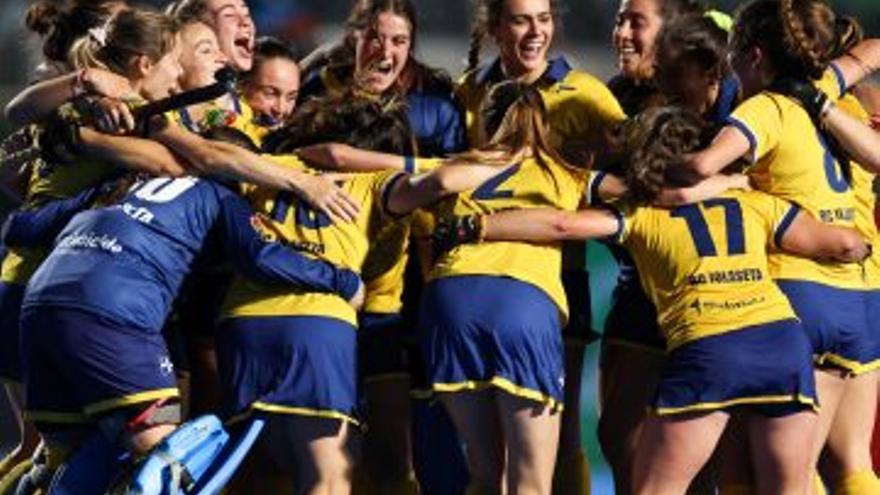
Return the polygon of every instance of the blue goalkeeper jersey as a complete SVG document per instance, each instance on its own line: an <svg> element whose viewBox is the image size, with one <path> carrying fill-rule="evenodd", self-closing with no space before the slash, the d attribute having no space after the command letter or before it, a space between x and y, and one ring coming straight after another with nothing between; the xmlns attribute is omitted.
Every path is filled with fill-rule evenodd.
<svg viewBox="0 0 880 495"><path fill-rule="evenodd" d="M247 202L229 188L210 180L185 177L181 178L156 178L136 183L116 205L76 213L64 227L66 218L89 202L90 191L68 200L53 203L41 210L15 212L7 223L5 240L11 245L30 245L44 241L60 230L51 253L30 280L22 308L39 305L65 306L95 313L134 328L157 329L162 327L183 282L198 254L208 247L219 247L243 274L262 283L287 284L318 292L336 292L348 301L356 292L361 282L356 273L311 258L280 243L266 242L252 225L254 214Z"/></svg>

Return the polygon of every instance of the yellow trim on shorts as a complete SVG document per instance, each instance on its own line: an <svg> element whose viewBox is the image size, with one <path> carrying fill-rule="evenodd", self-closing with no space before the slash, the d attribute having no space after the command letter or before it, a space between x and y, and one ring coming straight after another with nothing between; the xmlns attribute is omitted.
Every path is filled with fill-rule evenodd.
<svg viewBox="0 0 880 495"><path fill-rule="evenodd" d="M603 344L619 346L641 351L647 352L654 355L663 356L667 356L667 351L653 346L637 343L623 339L603 338Z"/></svg>
<svg viewBox="0 0 880 495"><path fill-rule="evenodd" d="M738 398L720 402L699 403L687 406L677 407L661 407L652 409L659 415L669 415L689 412L704 411L722 409L733 406L742 405L775 404L780 404L793 401L790 395L783 396L771 396L749 397ZM798 394L795 400L801 404L810 406L814 411L818 411L818 406L814 399Z"/></svg>
<svg viewBox="0 0 880 495"><path fill-rule="evenodd" d="M490 387L496 387L512 395L548 405L552 409L557 412L561 412L564 407L563 403L544 393L539 391L518 385L503 377L496 376L486 381L475 381L471 380L462 382L452 383L433 383L432 390L437 393L453 393L465 391L479 391L484 390Z"/></svg>
<svg viewBox="0 0 880 495"><path fill-rule="evenodd" d="M90 404L84 407L84 411L86 415L92 415L104 412L110 410L140 403L153 401L161 399L175 398L179 398L180 394L178 388L175 387L148 391L105 400Z"/></svg>
<svg viewBox="0 0 880 495"><path fill-rule="evenodd" d="M377 382L395 380L404 380L402 379L410 380L411 378L410 373L404 372L390 372L388 373L378 374L369 376L365 376L362 380L365 384L373 383Z"/></svg>
<svg viewBox="0 0 880 495"><path fill-rule="evenodd" d="M880 368L880 360L876 360L868 363L862 363L858 361L848 359L836 354L830 352L822 355L816 360L818 365L830 365L844 370L855 376L861 375Z"/></svg>
<svg viewBox="0 0 880 495"><path fill-rule="evenodd" d="M24 413L24 418L29 421L34 422L58 424L88 424L92 422L89 417L82 413L61 412L49 411L36 411L26 410Z"/></svg>
<svg viewBox="0 0 880 495"><path fill-rule="evenodd" d="M313 417L329 419L334 419L349 423L355 426L359 426L359 421L352 417L344 413L333 410L322 410L304 407L285 406L281 405L267 403L258 401L251 405L251 409L272 413ZM236 420L241 419L236 416Z"/></svg>

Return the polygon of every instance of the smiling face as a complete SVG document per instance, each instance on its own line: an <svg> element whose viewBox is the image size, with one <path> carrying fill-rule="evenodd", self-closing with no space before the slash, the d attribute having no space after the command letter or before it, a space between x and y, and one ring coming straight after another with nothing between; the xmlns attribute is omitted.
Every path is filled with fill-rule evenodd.
<svg viewBox="0 0 880 495"><path fill-rule="evenodd" d="M554 20L550 0L508 0L505 4L497 25L491 31L499 50L503 68L509 77L531 81L537 79L544 71L547 65L547 54L554 35Z"/></svg>
<svg viewBox="0 0 880 495"><path fill-rule="evenodd" d="M255 26L247 6L243 0L207 0L208 12L201 20L210 26L214 31L217 37L220 49L226 56L233 67L240 71L246 71L251 69L253 62L253 53L255 37Z"/></svg>
<svg viewBox="0 0 880 495"><path fill-rule="evenodd" d="M269 122L282 123L293 112L300 85L300 74L298 66L294 61L279 57L264 60L258 67L245 86L244 91L245 98L255 112L270 118Z"/></svg>
<svg viewBox="0 0 880 495"><path fill-rule="evenodd" d="M616 19L613 34L613 44L617 55L619 71L625 76L637 80L649 79L653 76L654 68L654 44L663 24L658 0L622 0Z"/></svg>
<svg viewBox="0 0 880 495"><path fill-rule="evenodd" d="M207 86L215 82L214 73L224 66L228 59L220 50L216 35L211 28L201 22L194 22L185 26L180 34L181 44L180 64L183 72L180 82L181 89L186 90Z"/></svg>
<svg viewBox="0 0 880 495"><path fill-rule="evenodd" d="M387 90L397 81L409 60L412 43L412 25L406 18L391 12L382 12L377 17L372 27L355 33L355 77L364 88L372 92L381 93Z"/></svg>

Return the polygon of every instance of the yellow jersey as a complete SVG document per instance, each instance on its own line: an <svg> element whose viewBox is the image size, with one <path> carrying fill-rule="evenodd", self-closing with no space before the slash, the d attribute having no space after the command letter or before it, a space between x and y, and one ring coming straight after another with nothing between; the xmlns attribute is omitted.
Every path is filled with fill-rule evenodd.
<svg viewBox="0 0 880 495"><path fill-rule="evenodd" d="M604 141L605 133L627 117L617 100L604 83L588 73L573 69L563 56L549 60L547 71L534 83L539 91L546 107L551 137L551 145L560 150L573 143L597 146ZM456 96L464 110L469 141L472 145L477 142L479 121L478 116L482 102L492 85L505 80L499 58L491 64L466 73L456 88Z"/></svg>
<svg viewBox="0 0 880 495"><path fill-rule="evenodd" d="M436 205L434 211L439 218L477 213L488 214L508 209L542 208L555 208L570 211L576 210L582 198L586 184L586 172L559 164L548 157L543 158L545 165L541 165L534 156L512 165L475 189L446 199ZM488 242L458 246L442 256L436 262L430 278L470 275L482 275L511 277L531 284L543 290L556 303L565 321L568 313L567 303L560 279L561 255L560 243L536 244L521 242Z"/></svg>
<svg viewBox="0 0 880 495"><path fill-rule="evenodd" d="M729 123L744 133L751 145L751 164L746 171L757 189L797 204L822 222L845 227L854 227L856 222L856 203L851 182L803 108L793 100L776 93L765 91L744 101L731 115ZM784 253L773 253L770 257L770 274L774 279L804 280L844 289L858 289L864 286L861 269L857 264L822 262Z"/></svg>
<svg viewBox="0 0 880 495"><path fill-rule="evenodd" d="M620 215L622 223L618 240L632 255L640 275L642 286L658 311L658 322L667 342L667 351L692 341L755 325L793 318L795 314L788 301L769 275L767 248L781 238L800 208L786 201L758 191L730 191L718 197L699 203L668 209L653 207L639 207Z"/></svg>
<svg viewBox="0 0 880 495"><path fill-rule="evenodd" d="M216 127L229 127L239 130L251 139L257 147L261 147L264 139L273 129L258 122L255 112L240 94L230 95L232 108L228 108L224 105L220 105L215 102L208 103L201 119L196 121L186 108L168 113L170 120L195 133L200 133L208 129Z"/></svg>
<svg viewBox="0 0 880 495"><path fill-rule="evenodd" d="M260 217L259 228L269 240L283 242L313 256L360 273L368 253L369 243L368 233L379 231L382 192L392 179L401 175L398 171L358 174L340 186L362 209L355 222L335 223L323 213L317 212L290 192L269 190L247 185L245 195ZM345 300L334 294L313 293L259 284L236 276L229 291L221 313L223 318L273 316L321 316L339 319L356 326L357 322L355 311ZM275 157L275 161L287 166L300 167L301 161L290 157Z"/></svg>
<svg viewBox="0 0 880 495"><path fill-rule="evenodd" d="M362 275L366 286L366 296L362 311L368 313L391 314L399 313L402 308L402 299L404 288L404 274L407 267L409 243L412 234L422 238L431 233L434 224L433 217L428 211L420 209L403 218L393 219L379 212L381 218L372 223L379 230L369 235L371 246L364 264ZM419 174L431 171L442 164L442 158L417 158L407 159L406 171Z"/></svg>
<svg viewBox="0 0 880 495"><path fill-rule="evenodd" d="M855 200L856 216L855 227L869 245L877 246L880 241L874 215L876 203L876 197L873 186L876 175L854 162L851 164L852 174L852 183ZM875 249L862 265L864 270L865 280L868 289L880 289L880 249ZM865 124L869 124L870 116L853 94L846 93L836 104L839 108Z"/></svg>

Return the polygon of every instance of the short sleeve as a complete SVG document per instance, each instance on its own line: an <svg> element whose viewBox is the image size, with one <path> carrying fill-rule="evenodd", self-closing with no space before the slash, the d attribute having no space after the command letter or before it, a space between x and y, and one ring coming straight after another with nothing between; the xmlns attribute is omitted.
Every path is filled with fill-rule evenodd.
<svg viewBox="0 0 880 495"><path fill-rule="evenodd" d="M783 124L781 108L771 95L762 93L743 102L731 115L727 120L727 124L734 127L744 134L750 143L750 154L751 162L755 163L775 149L778 145L783 128Z"/></svg>

